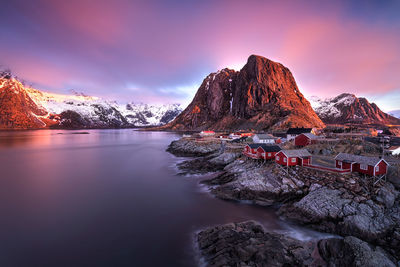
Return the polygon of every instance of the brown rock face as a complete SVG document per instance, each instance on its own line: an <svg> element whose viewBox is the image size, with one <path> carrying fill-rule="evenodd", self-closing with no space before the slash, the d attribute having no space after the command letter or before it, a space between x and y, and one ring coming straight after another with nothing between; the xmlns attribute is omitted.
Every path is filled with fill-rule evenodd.
<svg viewBox="0 0 400 267"><path fill-rule="evenodd" d="M218 130L229 129L281 129L291 127L323 127L324 125L315 113L308 102L300 92L290 71L281 64L272 61L260 56L252 55L240 72L225 69L217 73L213 73L206 77L195 96L191 104L172 122L165 127L180 130L193 130L214 129Z"/></svg>
<svg viewBox="0 0 400 267"><path fill-rule="evenodd" d="M228 69L224 69L216 73L212 73L204 79L193 100L185 110L172 122L166 126L175 129L205 129L218 123L225 118L230 116L231 105L231 101L235 87L236 78L238 73L236 71Z"/></svg>
<svg viewBox="0 0 400 267"><path fill-rule="evenodd" d="M48 112L43 108L37 105L29 96L21 83L13 79L2 78L0 81L0 129L23 129L42 128L52 121L47 118Z"/></svg>

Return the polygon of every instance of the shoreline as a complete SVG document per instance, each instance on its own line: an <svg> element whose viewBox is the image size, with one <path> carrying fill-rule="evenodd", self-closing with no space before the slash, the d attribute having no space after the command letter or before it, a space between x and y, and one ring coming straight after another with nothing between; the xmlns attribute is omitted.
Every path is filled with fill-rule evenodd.
<svg viewBox="0 0 400 267"><path fill-rule="evenodd" d="M290 169L289 174L285 175L281 169L273 164L245 160L237 148L233 148L228 145L225 151L221 151L218 142L206 142L198 143L194 140L182 138L171 143L167 151L175 155L182 156L190 155L197 158L184 161L178 168L187 174L209 172L214 168L215 177L199 181L202 185L206 185L213 196L224 200L237 201L245 201L251 205L270 206L275 206L277 214L286 222L308 229L340 236L340 238L325 238L318 241L316 246L318 251L313 253L318 256L312 260L323 259L317 264L324 266L331 262L344 263L352 265L359 255L353 254L361 248L365 252L370 248L369 254L374 256L363 264L368 265L378 259L386 264L380 266L396 266L400 259L400 252L395 250L400 244L400 221L399 194L398 189L388 182L379 184L379 188L372 188L372 192L364 192L364 180L354 175L350 177L344 177L337 174L329 174L298 168ZM235 256L241 248L235 245L235 238L227 240L217 239L227 231L236 236L245 234L249 239L253 238L251 229L254 225L249 226L242 233L241 226L237 232L231 224L203 228L197 235L197 241L201 242L208 238L212 238L216 242L222 242L226 245L223 251L229 250L233 253L224 254L223 260L217 261L212 259L224 252L217 252L213 242L209 243L210 249L200 246L201 252L209 266L221 266L225 263L236 264L243 263L265 264L265 258L252 257L258 253L256 248L250 258ZM346 251L354 251L350 259L341 259L337 254L341 251L339 247L346 247ZM321 243L337 252L335 257L325 251L318 243ZM296 264L302 265L311 260L306 257L296 258ZM288 236L282 235L278 240L283 240ZM264 253L273 253L272 247ZM264 229L265 236L270 236L269 232ZM248 221L242 224L249 225ZM352 246L353 250L347 246Z"/></svg>

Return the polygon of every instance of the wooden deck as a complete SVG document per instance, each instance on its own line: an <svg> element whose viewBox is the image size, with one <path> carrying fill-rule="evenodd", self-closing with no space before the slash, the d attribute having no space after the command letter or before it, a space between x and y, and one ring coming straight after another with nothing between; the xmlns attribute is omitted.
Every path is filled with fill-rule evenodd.
<svg viewBox="0 0 400 267"><path fill-rule="evenodd" d="M335 168L326 167L317 165L304 165L303 167L325 171L333 172L338 173L349 173L352 171L349 169L344 169L346 170Z"/></svg>

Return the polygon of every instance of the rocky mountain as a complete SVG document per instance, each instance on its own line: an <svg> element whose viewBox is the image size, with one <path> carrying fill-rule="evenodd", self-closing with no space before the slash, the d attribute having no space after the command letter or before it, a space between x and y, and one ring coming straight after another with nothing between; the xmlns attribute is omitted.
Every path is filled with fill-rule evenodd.
<svg viewBox="0 0 400 267"><path fill-rule="evenodd" d="M395 125L400 125L400 119L394 117L383 112L375 103L371 103L365 98L359 98L352 94L343 93L336 97L323 100L316 97L312 97L312 104L314 109L323 122L329 124L344 124L348 123L367 124L375 124L386 125L390 124Z"/></svg>
<svg viewBox="0 0 400 267"><path fill-rule="evenodd" d="M218 130L231 129L282 129L290 127L324 127L323 123L315 113L310 104L300 92L290 70L281 64L260 56L253 55L248 58L247 64L239 72L229 69L225 69L209 75L204 79L193 100L185 110L173 121L163 128L178 130L193 130L214 129Z"/></svg>
<svg viewBox="0 0 400 267"><path fill-rule="evenodd" d="M126 104L121 104L99 98L76 93L71 95L53 94L26 87L16 79L10 77L0 78L0 129L31 129L51 127L54 128L120 128L144 126L158 126L169 122L175 118L182 110L179 104L163 105L152 105L132 103Z"/></svg>
<svg viewBox="0 0 400 267"><path fill-rule="evenodd" d="M56 123L55 118L44 108L36 103L30 96L21 83L12 79L1 78L0 81L0 129L5 129L16 128L20 129L31 128L40 128L52 125Z"/></svg>

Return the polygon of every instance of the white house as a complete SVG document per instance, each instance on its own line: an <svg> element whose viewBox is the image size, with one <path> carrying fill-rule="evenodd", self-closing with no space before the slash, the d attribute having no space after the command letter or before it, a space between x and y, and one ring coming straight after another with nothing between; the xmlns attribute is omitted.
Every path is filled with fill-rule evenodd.
<svg viewBox="0 0 400 267"><path fill-rule="evenodd" d="M255 134L253 137L253 142L256 143L274 144L275 144L275 140L278 139L269 134Z"/></svg>

